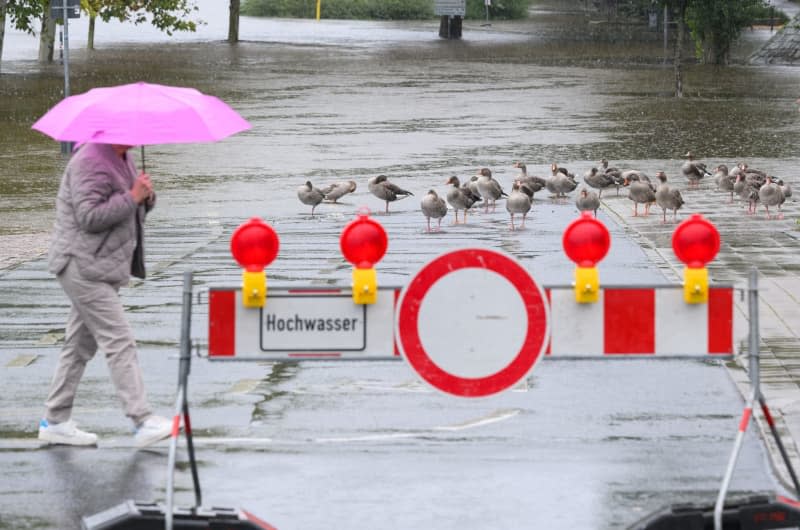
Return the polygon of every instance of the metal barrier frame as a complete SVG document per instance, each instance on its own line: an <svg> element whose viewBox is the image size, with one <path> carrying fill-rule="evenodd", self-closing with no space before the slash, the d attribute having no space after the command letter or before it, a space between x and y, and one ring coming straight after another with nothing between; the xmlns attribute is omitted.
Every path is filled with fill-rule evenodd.
<svg viewBox="0 0 800 530"><path fill-rule="evenodd" d="M189 270L183 273L182 308L178 387L172 431L169 448L166 491L165 530L173 530L174 500L174 476L177 445L182 417L195 495L195 505L191 510L192 514L201 507L202 497L192 436L187 391L188 381L191 365L191 347L192 282L193 272ZM749 358L749 375L752 391L743 412L734 446L722 481L714 510L714 530L722 530L722 517L725 499L743 442L743 438L750 421L754 404L758 400L793 482L796 492L800 498L800 484L770 413L765 399L760 388L759 355L758 288L757 280L758 272L754 267L750 273L747 291L748 295L749 338L748 346ZM281 359L282 362L296 362L305 361L310 359ZM709 357L722 360L731 357L724 355L709 355ZM621 355L614 358L625 357L642 359L642 355ZM644 286L626 286L632 289L641 288ZM675 356L663 356L660 358L675 358ZM251 357L237 360L255 360ZM646 358L658 358L657 354ZM392 358L382 358L379 360L392 360Z"/></svg>

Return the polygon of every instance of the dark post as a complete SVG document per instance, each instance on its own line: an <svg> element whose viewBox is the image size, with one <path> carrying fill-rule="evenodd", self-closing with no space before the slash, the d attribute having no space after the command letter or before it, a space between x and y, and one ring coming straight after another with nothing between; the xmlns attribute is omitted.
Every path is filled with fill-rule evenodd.
<svg viewBox="0 0 800 530"><path fill-rule="evenodd" d="M228 41L231 45L237 43L239 39L239 30L240 8L240 0L230 0L229 9L229 22Z"/></svg>
<svg viewBox="0 0 800 530"><path fill-rule="evenodd" d="M770 31L773 32L774 30L774 7L771 3L771 0L770 3Z"/></svg>
<svg viewBox="0 0 800 530"><path fill-rule="evenodd" d="M440 22L439 35L441 38L450 39L450 31L449 16L445 15L440 16Z"/></svg>
<svg viewBox="0 0 800 530"><path fill-rule="evenodd" d="M440 22L439 37L447 39L460 39L462 36L462 17L457 15L455 16L444 15L440 17Z"/></svg>
<svg viewBox="0 0 800 530"><path fill-rule="evenodd" d="M462 39L462 25L463 17L458 15L451 17L451 38L458 39Z"/></svg>
<svg viewBox="0 0 800 530"><path fill-rule="evenodd" d="M68 0L63 0L62 6L63 34L63 44L64 48L63 55L64 87L64 99L68 98L70 95L70 82L69 59L69 21ZM71 154L72 146L72 142L61 142L61 153L67 155Z"/></svg>

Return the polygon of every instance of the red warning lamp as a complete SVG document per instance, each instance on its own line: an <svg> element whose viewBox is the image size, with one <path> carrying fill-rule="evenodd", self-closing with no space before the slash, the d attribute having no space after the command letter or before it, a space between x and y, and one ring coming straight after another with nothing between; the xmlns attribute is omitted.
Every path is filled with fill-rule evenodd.
<svg viewBox="0 0 800 530"><path fill-rule="evenodd" d="M599 301L599 275L595 265L605 257L610 247L610 234L604 224L592 216L590 212L582 212L581 216L567 227L563 235L562 242L565 252L569 259L576 263L575 276L575 294L577 303L590 303Z"/></svg>
<svg viewBox="0 0 800 530"><path fill-rule="evenodd" d="M381 224L369 217L368 210L364 210L357 213L357 218L349 223L343 230L340 237L340 247L345 259L354 265L353 274L353 299L355 304L371 304L377 302L377 277L374 266L385 254L388 244L388 237L385 230Z"/></svg>
<svg viewBox="0 0 800 530"><path fill-rule="evenodd" d="M684 298L687 303L706 303L708 299L708 272L705 265L714 259L720 248L720 238L719 233L714 225L699 214L693 214L676 228L673 234L672 244L675 254L686 266L684 270Z"/></svg>
<svg viewBox="0 0 800 530"><path fill-rule="evenodd" d="M704 267L708 263L713 260L720 248L720 236L714 225L699 214L694 214L677 226L672 239L673 250L678 258L689 267L694 268Z"/></svg>
<svg viewBox="0 0 800 530"><path fill-rule="evenodd" d="M243 267L242 292L243 306L248 307L263 307L266 297L266 276L264 270L277 256L279 248L279 239L273 228L258 217L253 217L235 230L231 238L230 246L232 255L239 265Z"/></svg>

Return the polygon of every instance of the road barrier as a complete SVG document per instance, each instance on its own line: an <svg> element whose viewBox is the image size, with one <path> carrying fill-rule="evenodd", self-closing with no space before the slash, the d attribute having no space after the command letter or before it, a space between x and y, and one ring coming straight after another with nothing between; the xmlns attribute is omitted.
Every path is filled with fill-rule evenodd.
<svg viewBox="0 0 800 530"><path fill-rule="evenodd" d="M386 250L385 231L362 213L344 230L342 247L355 267L351 289L272 289L267 297L264 268L277 254L278 236L256 218L237 230L232 249L245 270L242 287L209 289L209 359L217 360L406 360L427 384L447 394L477 398L506 390L528 375L540 358L663 358L686 357L724 359L734 355L733 286L708 285L706 266L719 249L719 237L713 225L695 215L677 227L672 245L687 267L683 286L601 286L595 266L608 250L607 230L599 222L584 215L567 228L563 244L576 264L575 285L541 288L516 259L492 249L461 249L441 255L424 266L403 289L378 286L373 267ZM178 389L169 450L165 506L127 503L84 519L85 529L148 528L143 522L163 519L165 528L273 528L248 513L226 508L204 511L192 437L187 391L191 359L192 272L184 273ZM757 272L753 270L748 288L750 377L752 389L713 512L708 506L672 507L660 510L631 527L637 530L705 529L726 530L796 527L800 519L800 505L786 498L766 497L725 504L725 498L754 405L758 399L799 495L800 487L759 386ZM175 458L182 423L195 492L195 507L177 510L173 507ZM226 518L222 527L210 523L215 518ZM449 339L441 340L441 329L448 329ZM131 521L140 521L143 526L125 526Z"/></svg>

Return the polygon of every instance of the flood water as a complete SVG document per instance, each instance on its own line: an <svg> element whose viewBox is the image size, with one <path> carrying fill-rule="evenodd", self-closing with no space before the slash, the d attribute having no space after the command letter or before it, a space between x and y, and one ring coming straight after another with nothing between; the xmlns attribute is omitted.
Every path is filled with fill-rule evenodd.
<svg viewBox="0 0 800 530"><path fill-rule="evenodd" d="M160 191L206 189L195 201L214 201L214 189L236 182L261 182L262 195L242 197L241 214L265 214L258 206L268 201L270 213L296 209L294 188L308 177L316 182L348 177L360 181L380 173L426 187L449 174L472 175L478 166L492 166L501 182L512 175L512 162L524 159L531 173L547 173L551 161L583 172L604 157L617 164L652 170L676 167L688 148L705 161L748 159L752 168L774 163L777 175L790 175L796 166L798 132L796 98L800 70L781 67L686 67L684 99L673 99L673 67L664 64L662 32L604 23L579 10L566 14L541 9L525 22L494 22L489 28L467 23L462 41L439 40L436 22L368 22L242 19L240 45L226 45L227 3L202 1L199 18L208 22L195 34L178 34L172 39L146 26L98 24L95 52L85 51L85 18L71 22L71 87L74 94L94 87L142 80L195 87L225 99L252 123L253 129L214 146L165 146L148 149L149 165ZM10 30L6 37L0 86L0 213L3 219L0 235L46 231L50 227L53 196L64 161L52 140L30 129L31 124L62 97L63 77L60 63L42 68L35 62L37 40ZM770 36L767 31L746 32L737 53L742 58Z"/></svg>
<svg viewBox="0 0 800 530"><path fill-rule="evenodd" d="M461 42L438 39L438 22L370 22L242 19L240 44L226 44L227 2L202 0L200 16L209 22L196 34L168 38L146 27L99 26L93 53L80 44L86 20L73 22L72 92L141 80L194 87L224 99L251 123L253 128L216 144L151 146L144 153L160 202L147 221L149 279L122 292L140 347L149 392L160 411L173 406L181 272L193 267L196 287L239 282L240 271L229 254L229 233L249 217L260 216L273 224L281 239L281 252L267 274L274 284L350 285L350 266L339 254L338 235L360 205L368 206L389 232L390 248L378 267L381 285L403 285L418 267L443 250L477 244L502 249L520 259L543 284L570 283L573 267L560 250L561 233L576 216L572 198L563 204L537 195L526 230L510 232L504 206L495 213L475 213L467 226L452 227L452 210L438 233L426 234L418 200L430 188L443 192L449 175L467 178L486 165L507 190L521 160L531 174L548 175L553 161L581 175L602 158L651 173L663 169L677 181L684 153L690 149L711 166L741 160L793 181L800 133L796 103L800 68L686 66L683 99L672 98L673 75L659 31L606 23L583 12L540 9L523 22L466 23ZM210 365L201 360L192 369L192 402L201 441L201 471L210 504L242 504L282 528L320 528L333 521L359 528L523 528L622 528L662 504L712 498L720 481L741 410L740 395L717 363L669 361L657 366L640 360L615 366L589 361L544 363L524 386L488 401L457 402L422 387L403 363ZM31 450L43 391L52 372L68 304L41 260L0 262L0 356L32 351L41 357L27 368L3 372L17 392L0 396L0 435L10 447L0 457L22 485L0 482L0 527L77 528L80 517L133 497L163 499L163 454L132 452L101 361L92 364L86 385L92 409L77 412L106 442L95 452ZM0 253L34 258L46 247L58 181L65 162L56 143L29 126L63 96L62 66L38 66L35 40L12 32L6 41L0 87ZM612 235L612 250L601 266L604 282L665 284L665 276L606 211L599 213ZM751 429L732 488L742 494L778 489L760 442ZM358 190L338 205L320 204L314 217L296 198L296 188L308 179L318 186L341 179L356 179ZM367 192L367 179L382 173L416 196L385 206ZM736 54L741 59L770 37L767 30L746 32ZM178 478L178 503L191 504L191 479L184 467ZM29 515L43 505L55 505L59 515ZM206 340L202 309L194 333ZM63 493L76 477L85 490ZM230 390L247 381L251 391Z"/></svg>

